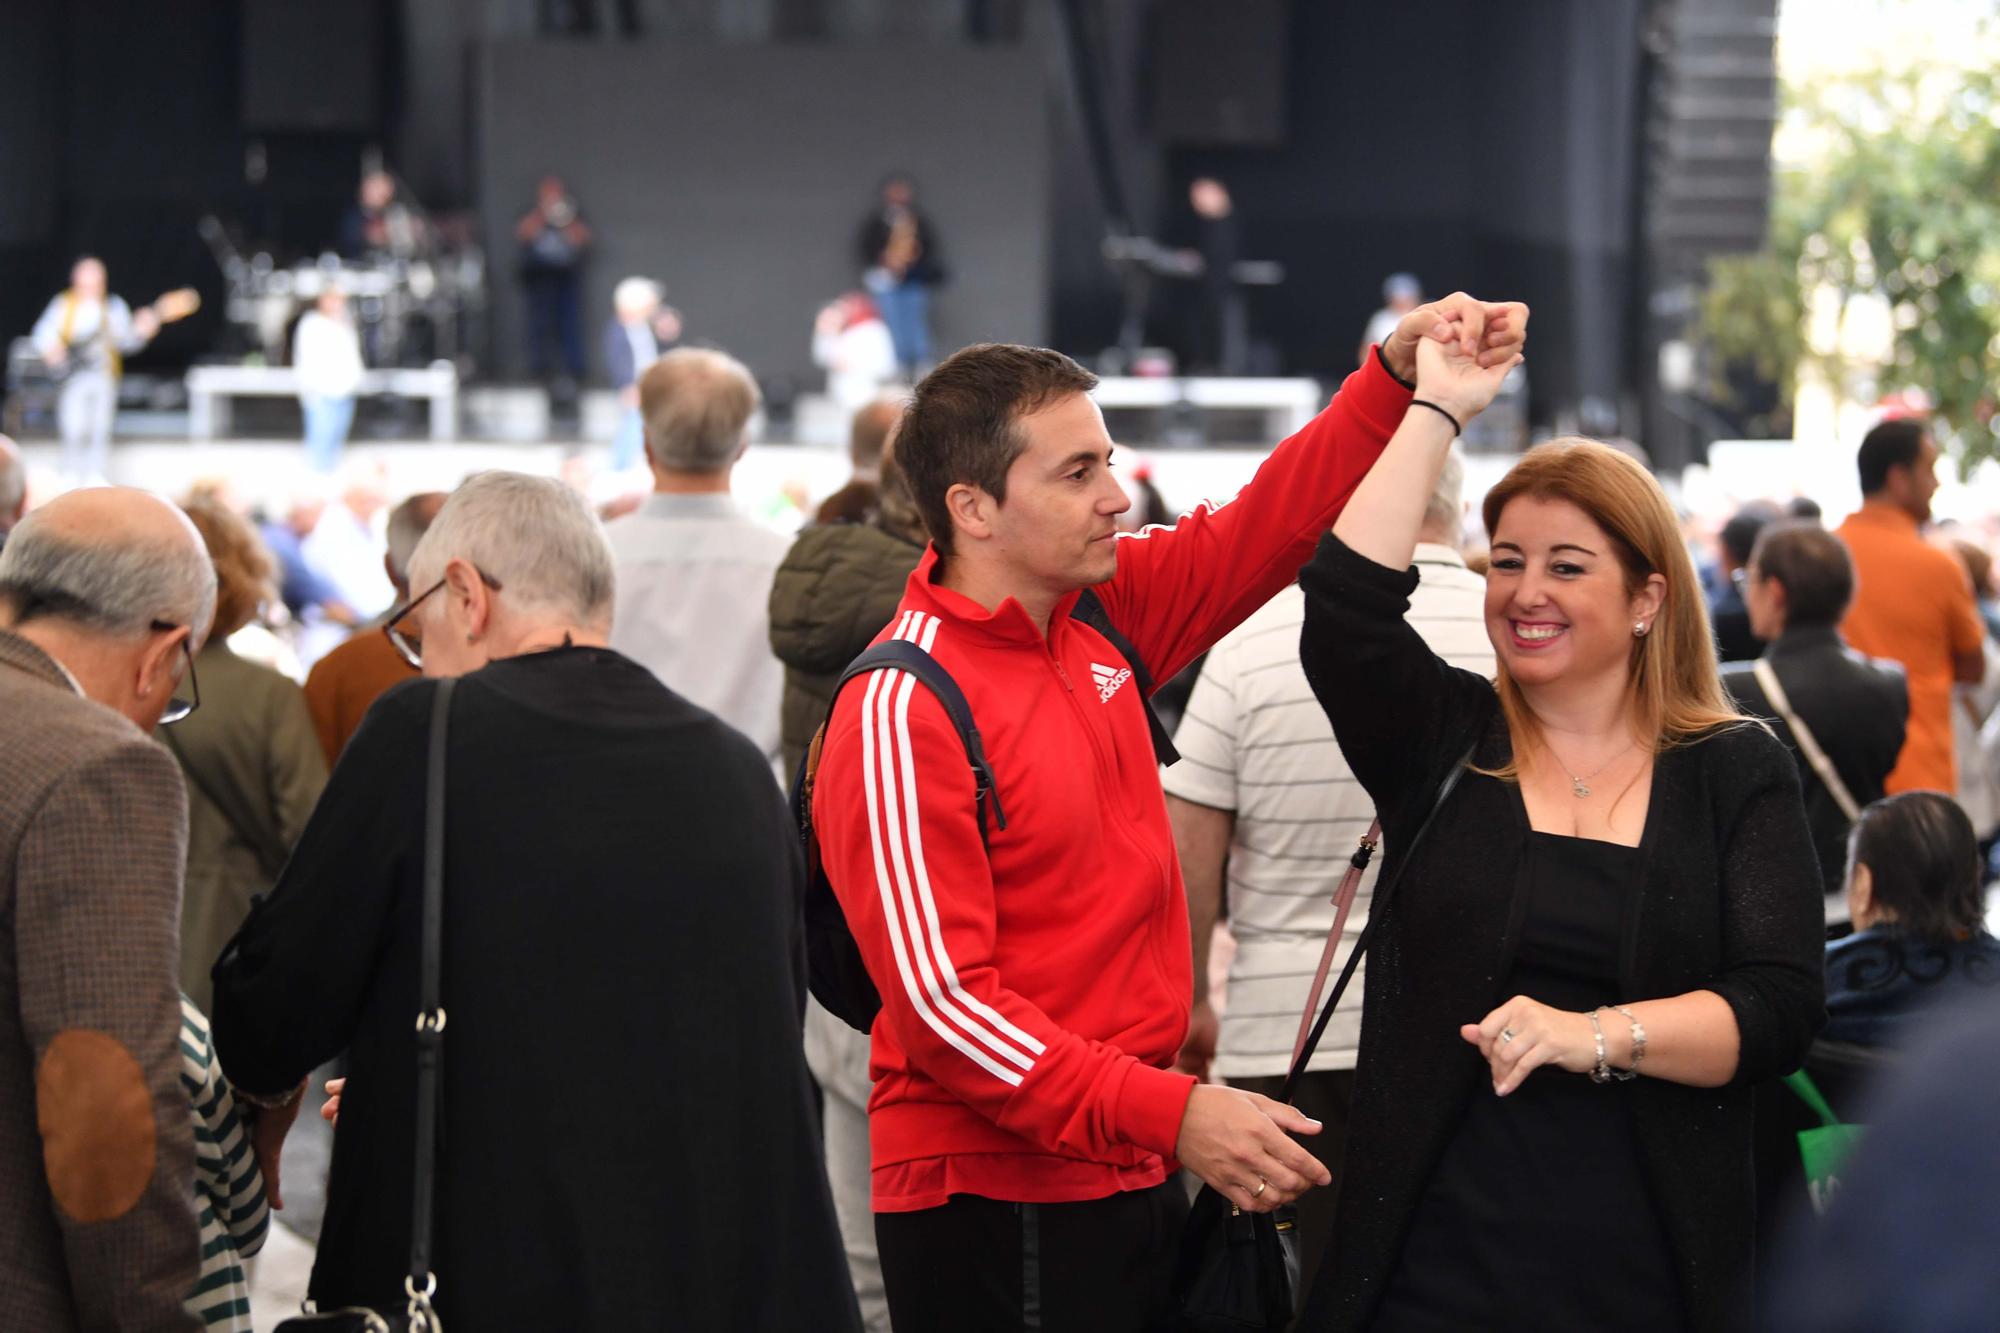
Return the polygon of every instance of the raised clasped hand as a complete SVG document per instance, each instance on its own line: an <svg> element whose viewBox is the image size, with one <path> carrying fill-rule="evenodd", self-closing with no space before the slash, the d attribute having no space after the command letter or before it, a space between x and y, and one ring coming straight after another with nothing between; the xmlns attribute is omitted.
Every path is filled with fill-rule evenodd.
<svg viewBox="0 0 2000 1333"><path fill-rule="evenodd" d="M1464 336L1444 338L1429 336L1419 338L1416 349L1416 397L1436 404L1455 416L1461 429L1489 405L1511 371L1525 359L1516 349L1500 352L1489 346L1491 323L1486 324L1486 332L1472 333L1465 322L1448 326Z"/></svg>
<svg viewBox="0 0 2000 1333"><path fill-rule="evenodd" d="M1418 307L1404 316L1381 350L1391 370L1407 381L1418 378L1418 344L1426 340L1456 345L1465 355L1486 369L1509 364L1524 350L1530 311L1521 302L1483 302L1461 291Z"/></svg>
<svg viewBox="0 0 2000 1333"><path fill-rule="evenodd" d="M1587 1014L1556 1009L1518 994L1490 1012L1480 1023L1461 1026L1460 1033L1488 1061L1495 1093L1503 1097L1514 1091L1536 1069L1549 1064L1573 1073L1586 1073L1596 1067L1596 1046Z"/></svg>

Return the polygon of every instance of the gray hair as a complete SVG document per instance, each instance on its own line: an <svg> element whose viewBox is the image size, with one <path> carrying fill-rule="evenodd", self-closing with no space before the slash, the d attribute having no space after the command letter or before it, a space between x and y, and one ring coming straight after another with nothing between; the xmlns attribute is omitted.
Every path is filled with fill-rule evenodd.
<svg viewBox="0 0 2000 1333"><path fill-rule="evenodd" d="M614 310L621 314L647 309L659 304L663 297L663 290L658 283L646 277L626 277L615 285L613 296Z"/></svg>
<svg viewBox="0 0 2000 1333"><path fill-rule="evenodd" d="M748 423L762 403L754 377L740 361L713 349L681 348L666 353L642 374L639 384L646 439L655 465L667 470L695 474L715 474L729 469L743 450Z"/></svg>
<svg viewBox="0 0 2000 1333"><path fill-rule="evenodd" d="M27 472L25 463L11 439L0 433L0 533L5 533L11 517L21 506L26 494Z"/></svg>
<svg viewBox="0 0 2000 1333"><path fill-rule="evenodd" d="M578 492L559 480L505 471L490 471L472 475L451 494L418 544L408 565L411 582L428 584L440 578L449 559L464 559L500 586L512 606L570 617L580 624L610 625L614 588L614 560L601 523Z"/></svg>
<svg viewBox="0 0 2000 1333"><path fill-rule="evenodd" d="M152 533L112 535L82 544L39 508L22 519L0 550L0 597L10 604L17 622L43 616L59 618L107 636L144 635L156 621L191 627L196 647L205 640L214 612L218 586L215 567L193 526L182 516L186 539L165 542Z"/></svg>
<svg viewBox="0 0 2000 1333"><path fill-rule="evenodd" d="M1422 533L1438 535L1449 545L1456 546L1460 543L1464 521L1463 508L1464 463L1457 447L1453 446L1447 453L1435 485L1426 505L1421 528Z"/></svg>
<svg viewBox="0 0 2000 1333"><path fill-rule="evenodd" d="M436 501L440 498L437 492L423 492L408 497L391 510L386 527L387 558L395 578L407 583L410 563L416 549L436 515Z"/></svg>

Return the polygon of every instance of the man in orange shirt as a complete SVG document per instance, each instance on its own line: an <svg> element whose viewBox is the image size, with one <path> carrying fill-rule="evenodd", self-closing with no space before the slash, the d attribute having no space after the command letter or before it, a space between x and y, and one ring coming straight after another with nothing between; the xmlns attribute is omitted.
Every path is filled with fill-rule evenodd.
<svg viewBox="0 0 2000 1333"><path fill-rule="evenodd" d="M1905 745L1884 787L1890 793L1923 789L1952 793L1957 791L1950 710L1953 682L1977 682L1983 677L1983 629L1965 568L1949 554L1928 544L1920 534L1938 484L1934 473L1939 450L1921 421L1901 419L1879 423L1863 440L1857 459L1864 504L1836 530L1852 553L1857 577L1857 593L1841 629L1851 646L1866 654L1902 662L1908 678L1909 716Z"/></svg>
<svg viewBox="0 0 2000 1333"><path fill-rule="evenodd" d="M330 770L376 697L392 686L419 674L389 641L378 620L367 625L323 657L313 667L304 686L307 702ZM443 492L426 492L411 496L391 511L387 526L387 550L384 557L385 572L397 591L395 605L404 605L411 595L407 580L407 562L447 497Z"/></svg>

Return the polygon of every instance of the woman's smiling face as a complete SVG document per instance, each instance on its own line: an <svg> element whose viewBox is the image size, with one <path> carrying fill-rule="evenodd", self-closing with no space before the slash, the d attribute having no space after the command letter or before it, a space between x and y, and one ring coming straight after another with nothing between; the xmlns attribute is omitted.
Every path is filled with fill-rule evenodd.
<svg viewBox="0 0 2000 1333"><path fill-rule="evenodd" d="M1611 537L1582 509L1567 500L1521 495L1505 504L1493 534L1485 602L1486 626L1497 655L1514 681L1524 686L1593 679L1606 672L1628 673L1636 624L1650 627L1662 604L1665 580L1654 574L1634 592Z"/></svg>

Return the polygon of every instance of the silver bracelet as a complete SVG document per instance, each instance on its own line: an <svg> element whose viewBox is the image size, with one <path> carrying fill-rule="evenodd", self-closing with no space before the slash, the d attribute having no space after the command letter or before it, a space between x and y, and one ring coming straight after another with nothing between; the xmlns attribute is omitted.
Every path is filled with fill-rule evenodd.
<svg viewBox="0 0 2000 1333"><path fill-rule="evenodd" d="M1605 1042L1597 1010L1593 1009L1588 1015L1595 1041L1595 1068L1589 1072L1589 1078L1595 1083L1602 1084L1612 1082L1612 1072L1608 1066Z"/></svg>
<svg viewBox="0 0 2000 1333"><path fill-rule="evenodd" d="M1628 1078L1637 1076L1639 1068L1645 1056L1647 1045L1647 1035L1644 1027L1630 1009L1622 1005L1612 1005L1612 1009L1626 1018L1630 1026L1632 1047L1630 1056Z"/></svg>

